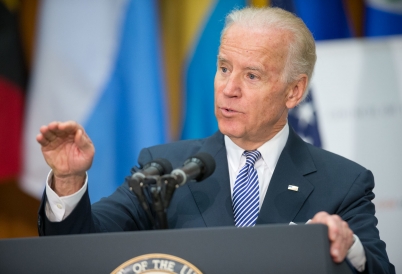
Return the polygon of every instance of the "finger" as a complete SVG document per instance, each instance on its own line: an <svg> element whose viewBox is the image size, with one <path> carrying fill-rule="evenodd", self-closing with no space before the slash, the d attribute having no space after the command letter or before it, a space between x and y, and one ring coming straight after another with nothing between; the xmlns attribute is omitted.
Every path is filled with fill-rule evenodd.
<svg viewBox="0 0 402 274"><path fill-rule="evenodd" d="M342 261L342 242L341 225L339 221L339 217L336 215L332 215L334 216L331 216L327 219L328 233L329 238L331 243L330 252L330 253L332 257L335 262L339 262Z"/></svg>
<svg viewBox="0 0 402 274"><path fill-rule="evenodd" d="M342 255L343 255L341 251L342 251L342 241L338 237L335 241L331 241L330 252L331 257L332 257L335 262L340 262L343 260Z"/></svg>
<svg viewBox="0 0 402 274"><path fill-rule="evenodd" d="M74 140L77 145L81 150L85 150L90 149L93 147L92 142L88 135L85 132L83 128L79 128L81 129L78 129Z"/></svg>
<svg viewBox="0 0 402 274"><path fill-rule="evenodd" d="M76 133L78 129L83 129L81 125L80 125L74 121L67 121L65 122L60 122L58 125L58 129L64 132L73 133L75 134Z"/></svg>
<svg viewBox="0 0 402 274"><path fill-rule="evenodd" d="M43 139L47 141L49 143L55 139L57 137L54 131L54 129L56 126L55 122L53 122L46 126L41 126L39 130L41 135L42 135Z"/></svg>
<svg viewBox="0 0 402 274"><path fill-rule="evenodd" d="M321 223L327 225L328 229L328 236L331 244L330 249L330 254L333 260L338 263L343 261L347 254L347 252L351 246L353 242L353 233L346 222L341 219L339 215L330 215L325 212L318 212L313 218L310 223Z"/></svg>
<svg viewBox="0 0 402 274"><path fill-rule="evenodd" d="M50 122L47 126L49 129L53 129L53 130L58 127L58 125L61 123L58 121L54 121Z"/></svg>
<svg viewBox="0 0 402 274"><path fill-rule="evenodd" d="M343 238L340 238L333 242L332 242L330 250L330 254L334 261L335 262L339 263L343 261L345 258L347 254L348 248L346 247L347 245Z"/></svg>
<svg viewBox="0 0 402 274"><path fill-rule="evenodd" d="M83 131L80 129L78 129L74 139L74 141L80 149L81 148L86 145L85 144L85 143L83 139L84 138L83 135Z"/></svg>
<svg viewBox="0 0 402 274"><path fill-rule="evenodd" d="M318 212L313 218L310 223L319 223L324 224L328 226L328 234L329 238L331 241L335 240L339 232L339 228L341 221L342 221L338 215L329 215L328 213L324 212Z"/></svg>
<svg viewBox="0 0 402 274"><path fill-rule="evenodd" d="M57 130L60 123L61 122L56 121L52 121L54 122L51 122L47 125L45 125L41 126L40 130L41 132L48 131L53 131Z"/></svg>
<svg viewBox="0 0 402 274"><path fill-rule="evenodd" d="M344 253L340 253L339 248L331 248L330 254L332 258L335 263L341 263L344 259L346 257L342 254Z"/></svg>
<svg viewBox="0 0 402 274"><path fill-rule="evenodd" d="M321 223L327 225L328 229L328 236L331 243L330 248L330 254L332 258L335 262L339 262L340 259L342 254L341 255L340 249L341 249L340 245L341 241L339 240L339 236L340 228L337 226L340 226L339 220L337 216L336 215L332 215L332 216L325 212L318 212L313 218L310 223Z"/></svg>
<svg viewBox="0 0 402 274"><path fill-rule="evenodd" d="M49 143L55 140L58 136L57 132L48 127L47 127L44 129L40 128L42 129L40 131L44 139L46 139Z"/></svg>
<svg viewBox="0 0 402 274"><path fill-rule="evenodd" d="M38 134L36 137L37 142L42 146L47 146L45 145L49 144L49 141L45 139L43 135L42 134Z"/></svg>
<svg viewBox="0 0 402 274"><path fill-rule="evenodd" d="M341 250L341 253L343 253L347 254L348 251L351 247L353 243L353 232L350 228L347 222L341 220L340 229L340 240L342 241L342 245L340 246Z"/></svg>
<svg viewBox="0 0 402 274"><path fill-rule="evenodd" d="M60 123L61 122L55 121L52 122L47 125L47 130L52 131L53 131L53 132L58 130L58 127Z"/></svg>
<svg viewBox="0 0 402 274"><path fill-rule="evenodd" d="M342 226L341 228L341 223L342 221L338 215L332 215L327 218L326 223L328 227L329 234L329 238L331 241L335 241L341 234Z"/></svg>
<svg viewBox="0 0 402 274"><path fill-rule="evenodd" d="M50 141L52 141L58 137L61 138L66 138L69 136L73 138L74 138L77 131L81 126L79 126L76 122L72 121L69 121L65 122L53 122L48 125L47 128L46 134L44 134L44 137Z"/></svg>
<svg viewBox="0 0 402 274"><path fill-rule="evenodd" d="M331 230L335 236L331 244L331 248L330 252L332 257L335 262L342 262L346 256L348 251L352 244L353 240L353 233L346 222L341 219L338 215L332 215L331 218Z"/></svg>
<svg viewBox="0 0 402 274"><path fill-rule="evenodd" d="M56 136L61 137L67 136L68 134L68 132L64 129L63 128L63 124L65 124L65 123L57 121L55 121L50 123L49 123L47 127L47 130Z"/></svg>
<svg viewBox="0 0 402 274"><path fill-rule="evenodd" d="M310 221L309 223L314 224L320 223L325 224L327 219L330 215L326 212L321 211L323 212L318 212Z"/></svg>

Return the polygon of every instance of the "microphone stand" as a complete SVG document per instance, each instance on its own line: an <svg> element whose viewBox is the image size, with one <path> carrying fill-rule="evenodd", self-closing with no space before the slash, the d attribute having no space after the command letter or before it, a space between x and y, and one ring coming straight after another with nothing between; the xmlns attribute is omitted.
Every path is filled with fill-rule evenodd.
<svg viewBox="0 0 402 274"><path fill-rule="evenodd" d="M143 180L139 182L131 178L128 181L129 187L131 191L135 194L140 204L144 210L154 229L168 229L167 213L167 209L169 205L175 189L179 187L177 180L171 175L166 175L162 176L146 176ZM151 208L148 202L150 198L151 202Z"/></svg>
<svg viewBox="0 0 402 274"><path fill-rule="evenodd" d="M212 174L215 169L215 161L212 156L204 152L199 152L199 153L187 159L184 163L182 168L171 171L171 165L166 159L160 159L154 163L151 162L150 165L155 164L155 168L160 162L166 168L158 169L158 174L169 173L163 176L155 175L145 176L146 172L135 175L129 179L130 190L136 195L140 203L154 227L157 229L168 229L167 210L170 204L173 195L176 189L190 180L201 181ZM152 205L152 212L147 204L148 200ZM150 174L155 174L154 172Z"/></svg>
<svg viewBox="0 0 402 274"><path fill-rule="evenodd" d="M165 186L164 201L164 207L167 209L169 207L171 199L173 196L175 190L180 186L176 178L171 175L172 174L162 175L161 179L163 182Z"/></svg>
<svg viewBox="0 0 402 274"><path fill-rule="evenodd" d="M166 210L167 208L164 207L164 200L162 196L163 185L162 184L159 176L153 176L151 177L146 177L145 184L148 188L149 193L150 192L153 203L152 204L153 209L156 215L156 224L157 224L156 228L159 229L167 229L168 227L167 217Z"/></svg>
<svg viewBox="0 0 402 274"><path fill-rule="evenodd" d="M145 196L144 189L144 183L142 182L139 183L134 180L131 178L128 180L129 188L136 196L145 212L153 227L156 228L156 224Z"/></svg>
<svg viewBox="0 0 402 274"><path fill-rule="evenodd" d="M167 212L172 197L176 189L180 186L177 179L170 174L160 176L146 176L143 180L139 182L131 178L128 181L130 190L135 194L140 204L144 210L154 229L168 229ZM149 198L151 201L151 208L148 204Z"/></svg>

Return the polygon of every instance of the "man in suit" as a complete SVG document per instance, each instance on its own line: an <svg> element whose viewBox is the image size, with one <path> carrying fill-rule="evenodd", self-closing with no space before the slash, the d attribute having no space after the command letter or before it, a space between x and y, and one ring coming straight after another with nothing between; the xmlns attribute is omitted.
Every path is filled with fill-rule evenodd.
<svg viewBox="0 0 402 274"><path fill-rule="evenodd" d="M322 223L329 227L330 253L335 262L341 262L347 257L357 271L371 273L395 273L394 266L389 263L384 244L380 239L376 227L375 208L372 202L374 182L371 172L353 162L310 145L300 139L287 124L288 110L297 106L305 97L316 59L314 38L300 19L285 11L273 8L257 9L247 8L229 13L221 38L215 80L215 111L220 131L205 139L184 141L142 149L139 158L140 167L156 158L167 158L175 167L181 165L185 159L199 152L206 152L212 155L216 162L216 170L209 178L199 184L191 182L179 188L175 193L168 211L169 228L224 226L251 226L262 224L299 222ZM82 127L74 122L54 122L42 127L37 138L45 158L52 170L49 175L39 217L39 231L41 235L138 230L151 229L152 225L126 182L110 196L93 205L89 201L86 171L90 168L94 154L94 146ZM239 196L246 181L249 198L244 200ZM247 204L246 215L241 205L242 201Z"/></svg>

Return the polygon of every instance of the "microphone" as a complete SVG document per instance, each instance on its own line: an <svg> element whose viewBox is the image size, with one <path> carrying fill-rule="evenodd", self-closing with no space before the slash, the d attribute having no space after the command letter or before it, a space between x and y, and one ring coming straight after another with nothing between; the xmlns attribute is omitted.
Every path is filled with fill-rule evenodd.
<svg viewBox="0 0 402 274"><path fill-rule="evenodd" d="M170 173L173 169L171 163L167 160L162 158L158 158L144 165L143 169L135 173L131 176L131 180L136 183L138 183L143 182L147 175L148 176L158 176Z"/></svg>
<svg viewBox="0 0 402 274"><path fill-rule="evenodd" d="M136 196L149 219L153 226L155 227L156 225L145 195L142 182L146 179L147 176L157 176L172 172L172 167L171 163L167 160L162 158L158 158L144 165L143 169L133 174L128 180L129 188Z"/></svg>
<svg viewBox="0 0 402 274"><path fill-rule="evenodd" d="M176 180L179 186L183 185L187 182L194 179L198 182L202 181L211 175L214 171L216 166L214 158L210 154L203 152L201 152L189 158L184 162L183 166L172 171L171 174Z"/></svg>

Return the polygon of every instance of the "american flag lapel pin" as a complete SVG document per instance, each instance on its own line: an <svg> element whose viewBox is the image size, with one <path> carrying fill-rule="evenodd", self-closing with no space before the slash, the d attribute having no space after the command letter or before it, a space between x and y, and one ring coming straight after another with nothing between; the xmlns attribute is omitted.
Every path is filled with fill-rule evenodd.
<svg viewBox="0 0 402 274"><path fill-rule="evenodd" d="M288 185L288 190L296 191L297 192L299 188L298 186L290 185Z"/></svg>

